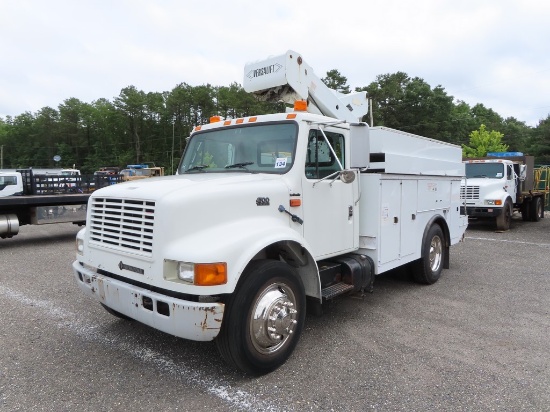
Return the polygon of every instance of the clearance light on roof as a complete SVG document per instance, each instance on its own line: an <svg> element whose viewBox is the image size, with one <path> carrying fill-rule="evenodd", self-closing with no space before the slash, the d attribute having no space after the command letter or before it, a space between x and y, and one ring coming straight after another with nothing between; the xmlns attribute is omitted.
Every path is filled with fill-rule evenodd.
<svg viewBox="0 0 550 412"><path fill-rule="evenodd" d="M231 120L228 120L224 121L223 125L226 126L231 124Z"/></svg>
<svg viewBox="0 0 550 412"><path fill-rule="evenodd" d="M195 127L195 131L197 131L201 130L201 126L200 125Z"/></svg>
<svg viewBox="0 0 550 412"><path fill-rule="evenodd" d="M303 100L298 100L294 102L294 111L307 111L307 101Z"/></svg>
<svg viewBox="0 0 550 412"><path fill-rule="evenodd" d="M289 113L291 114L287 114L286 118L289 119L295 119L296 117L296 113Z"/></svg>
<svg viewBox="0 0 550 412"><path fill-rule="evenodd" d="M257 117L251 117L250 119L249 117L249 122L256 122L257 121Z"/></svg>
<svg viewBox="0 0 550 412"><path fill-rule="evenodd" d="M210 123L220 122L221 121L221 117L219 116L213 116L211 117L210 118Z"/></svg>

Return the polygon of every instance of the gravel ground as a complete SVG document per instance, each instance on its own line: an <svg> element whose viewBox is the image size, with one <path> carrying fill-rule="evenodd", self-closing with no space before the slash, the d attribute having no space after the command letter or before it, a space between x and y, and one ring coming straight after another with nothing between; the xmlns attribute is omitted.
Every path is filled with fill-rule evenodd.
<svg viewBox="0 0 550 412"><path fill-rule="evenodd" d="M249 378L226 367L219 357L214 344L185 341L112 316L77 289L69 266L74 258L74 238L78 228L68 224L23 227L17 237L0 241L0 411L172 411L229 411L240 410L263 411L550 411L550 218L534 223L515 218L511 231L497 234L489 224L471 223L464 242L451 249L451 267L434 286L420 286L411 282L406 271L395 271L377 277L372 295L346 297L333 302L319 318L308 314L300 343L290 360L277 371L259 378Z"/></svg>

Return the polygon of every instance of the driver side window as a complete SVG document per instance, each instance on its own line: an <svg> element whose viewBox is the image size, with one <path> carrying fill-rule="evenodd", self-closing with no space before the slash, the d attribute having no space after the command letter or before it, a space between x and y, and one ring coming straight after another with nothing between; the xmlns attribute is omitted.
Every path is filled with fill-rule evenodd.
<svg viewBox="0 0 550 412"><path fill-rule="evenodd" d="M344 164L344 136L338 133L324 132L333 151L331 151L330 147L322 133L318 130L312 129L309 134L306 160L305 171L307 179L320 179L341 170L337 160L333 153L334 152L343 166Z"/></svg>

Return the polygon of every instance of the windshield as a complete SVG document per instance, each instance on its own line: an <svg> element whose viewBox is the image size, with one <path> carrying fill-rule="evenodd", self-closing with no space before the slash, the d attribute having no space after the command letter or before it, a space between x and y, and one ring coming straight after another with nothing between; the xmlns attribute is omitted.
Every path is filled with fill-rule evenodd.
<svg viewBox="0 0 550 412"><path fill-rule="evenodd" d="M0 176L0 190L2 190L7 186L13 185L17 185L17 177L15 176Z"/></svg>
<svg viewBox="0 0 550 412"><path fill-rule="evenodd" d="M282 174L290 170L294 161L297 135L297 126L294 122L266 124L257 125L253 124L240 127L218 129L195 134L188 143L178 173L231 172L270 173Z"/></svg>
<svg viewBox="0 0 550 412"><path fill-rule="evenodd" d="M466 163L465 167L466 173L466 178L486 178L501 179L504 175L504 165L501 163Z"/></svg>

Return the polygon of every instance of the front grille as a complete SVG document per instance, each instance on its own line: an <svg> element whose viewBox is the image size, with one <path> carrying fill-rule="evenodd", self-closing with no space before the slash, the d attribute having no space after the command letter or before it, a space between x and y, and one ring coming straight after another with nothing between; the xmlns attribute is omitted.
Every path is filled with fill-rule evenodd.
<svg viewBox="0 0 550 412"><path fill-rule="evenodd" d="M480 187L478 186L461 186L460 193L460 198L463 199L479 199L479 193Z"/></svg>
<svg viewBox="0 0 550 412"><path fill-rule="evenodd" d="M88 230L90 231L90 243L104 246L149 257L152 256L153 242L155 202L151 201L94 197L92 201Z"/></svg>

